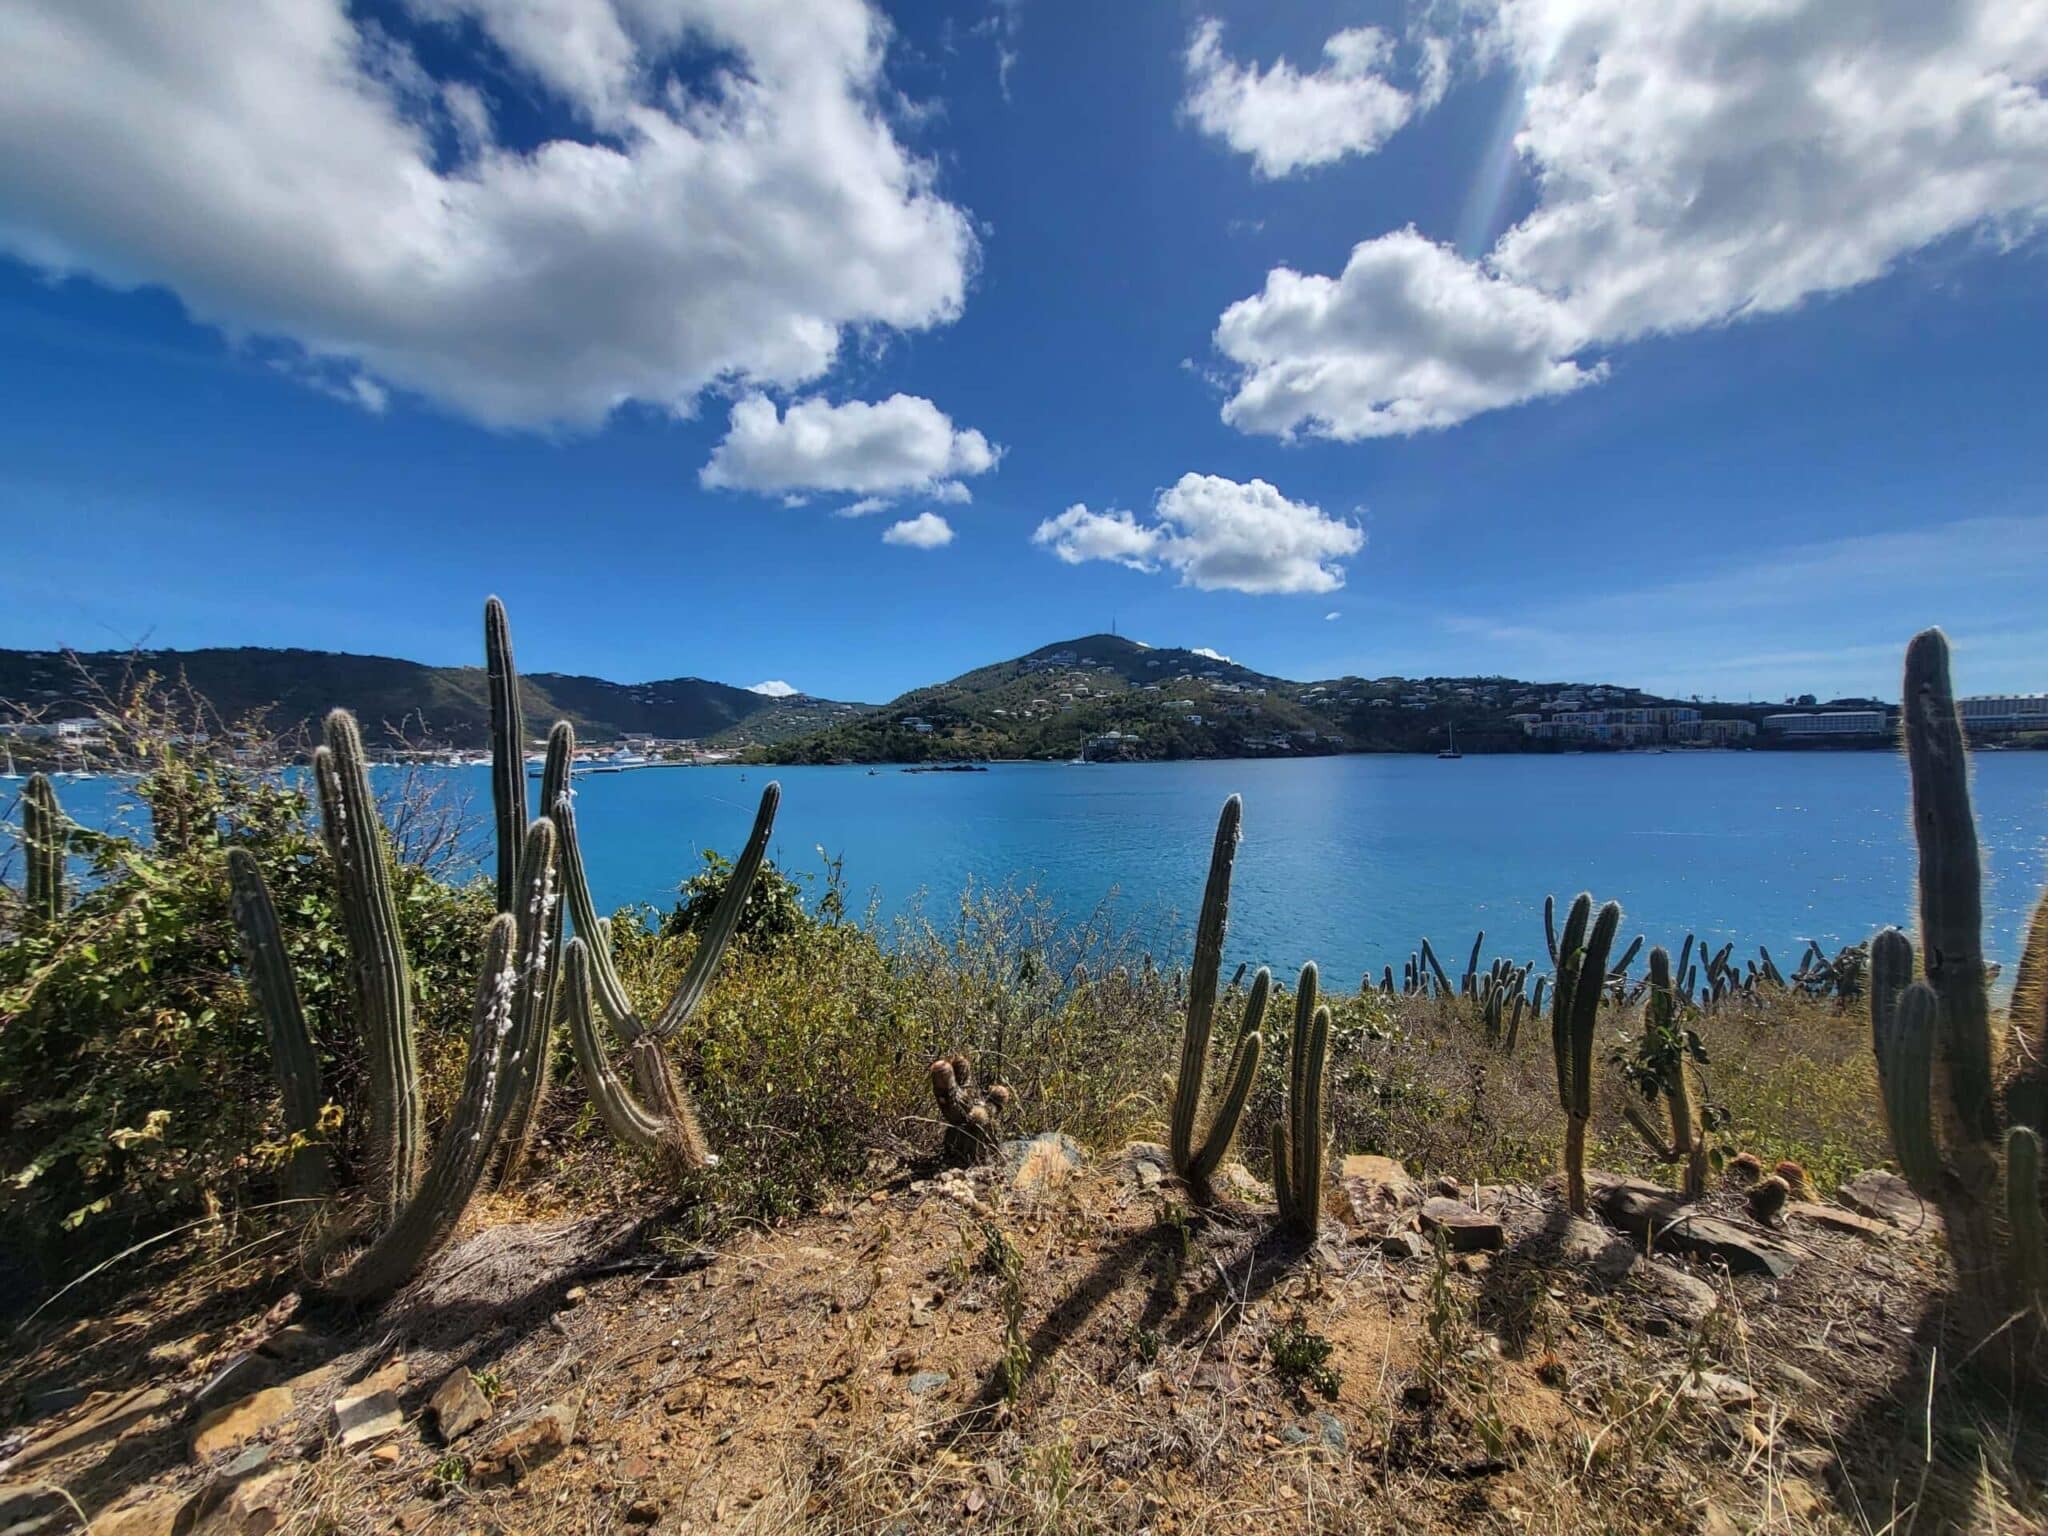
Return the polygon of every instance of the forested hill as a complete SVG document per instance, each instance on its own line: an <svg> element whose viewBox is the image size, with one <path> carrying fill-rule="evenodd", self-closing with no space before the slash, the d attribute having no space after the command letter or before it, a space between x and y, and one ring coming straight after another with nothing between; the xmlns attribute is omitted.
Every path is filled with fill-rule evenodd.
<svg viewBox="0 0 2048 1536"><path fill-rule="evenodd" d="M174 687L187 685L227 723L266 709L269 727L284 733L317 722L333 706L349 708L374 744L425 739L461 749L486 745L488 710L485 673L479 667L436 667L396 658L297 649L217 648L210 649L83 653L0 650L0 698L6 705L52 718L90 712L95 688L117 695L150 672ZM545 672L522 675L523 700L530 731L539 736L555 719L569 719L585 739L600 741L630 733L740 745L771 744L852 718L868 706L797 696L776 699L728 684L688 677L634 684Z"/></svg>
<svg viewBox="0 0 2048 1536"><path fill-rule="evenodd" d="M1569 692L1588 694L1610 708L1666 703L1635 688L1527 682L1504 678L1344 678L1305 683L1275 677L1201 651L1150 647L1115 635L1095 635L1056 644L910 692L863 716L775 745L766 755L784 762L860 762L1006 758L1072 758L1149 760L1442 749L1454 727L1458 746L1465 751L1525 750L1529 744L1509 716Z"/></svg>

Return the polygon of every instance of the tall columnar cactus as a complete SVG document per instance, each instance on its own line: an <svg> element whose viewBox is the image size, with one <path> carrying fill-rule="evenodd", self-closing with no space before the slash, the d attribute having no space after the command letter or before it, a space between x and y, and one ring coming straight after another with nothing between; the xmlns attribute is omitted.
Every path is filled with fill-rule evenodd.
<svg viewBox="0 0 2048 1536"><path fill-rule="evenodd" d="M555 1022L560 1018L561 968L552 964L545 974L541 1005L544 1021L542 1039L532 1064L533 1076L531 1091L523 1094L505 1132L504 1155L497 1171L496 1187L507 1187L520 1175L532 1153L551 1086L554 1052L552 1046ZM573 763L573 737L565 741L551 736L541 783L543 808L566 792ZM550 928L543 941L544 952L551 958L560 954L564 913L559 900L549 912ZM519 799L524 808L523 787Z"/></svg>
<svg viewBox="0 0 2048 1536"><path fill-rule="evenodd" d="M1939 630L1927 630L1910 642L1906 658L1902 711L1916 841L1924 978L1911 983L1912 950L1895 930L1880 933L1870 947L1872 1027L1888 1126L1902 1172L1943 1214L1965 1325L1980 1345L2007 1336L2026 1369L2048 1369L2048 1249L2043 1246L2038 1137L2025 1122L2002 1127L1994 1086L1999 1066L1982 954L1980 864L1969 797L1965 743L1950 681L1947 643ZM2048 956L2035 949L2033 932L2021 968L2032 988ZM2025 1006L2016 998L2010 1025L2026 1029ZM2014 1094L2007 1106L2019 1109L2025 1094Z"/></svg>
<svg viewBox="0 0 2048 1536"><path fill-rule="evenodd" d="M1242 808L1239 796L1228 797L1219 818L1197 929L1193 965L1190 973L1187 1014L1173 1094L1169 1136L1171 1166L1199 1204L1213 1200L1212 1179L1231 1143L1256 1076L1262 1046L1261 1025L1271 983L1270 972L1262 967L1253 981L1223 1093L1198 1144L1196 1138L1217 996L1233 866L1240 835Z"/></svg>
<svg viewBox="0 0 2048 1536"><path fill-rule="evenodd" d="M1460 995L1470 997L1475 994L1479 960L1485 936L1483 928L1477 933L1468 958L1468 964L1461 979Z"/></svg>
<svg viewBox="0 0 2048 1536"><path fill-rule="evenodd" d="M40 921L53 922L62 916L66 907L66 841L64 816L49 778L40 771L29 776L21 798L26 865L25 897L29 912Z"/></svg>
<svg viewBox="0 0 2048 1536"><path fill-rule="evenodd" d="M676 1168L702 1167L713 1160L687 1093L675 1075L664 1046L694 1013L731 941L762 864L780 800L779 784L770 783L762 794L753 828L676 993L650 1024L634 1008L612 962L608 926L598 917L581 854L573 803L565 778L546 808L560 834L564 887L577 936L565 974L565 1006L581 1075L608 1126L621 1141ZM590 1006L593 994L601 1012L626 1046L633 1088L612 1069ZM574 733L568 722L558 722L550 736L549 759L573 760Z"/></svg>
<svg viewBox="0 0 2048 1536"><path fill-rule="evenodd" d="M1642 1047L1657 1069L1656 1094L1665 1104L1669 1125L1669 1140L1651 1124L1634 1103L1627 1104L1624 1116L1661 1160L1683 1164L1683 1190L1688 1198L1697 1199L1705 1193L1709 1161L1706 1137L1693 1095L1688 1062L1691 1042L1679 1022L1676 991L1669 953L1660 946L1651 948L1648 964L1649 975L1644 1007Z"/></svg>
<svg viewBox="0 0 2048 1536"><path fill-rule="evenodd" d="M492 766L492 794L497 857L497 911L511 912L517 889L519 853L528 823L523 717L518 675L514 665L508 617L502 601L492 595L485 606L485 640Z"/></svg>
<svg viewBox="0 0 2048 1536"><path fill-rule="evenodd" d="M1324 1082L1330 1011L1317 1003L1318 971L1313 962L1303 966L1297 989L1294 1026L1291 1038L1289 1085L1285 1117L1271 1127L1272 1172L1282 1223L1312 1238L1320 1227L1327 1146L1323 1120Z"/></svg>
<svg viewBox="0 0 2048 1536"><path fill-rule="evenodd" d="M1591 1077L1594 1035L1607 977L1607 961L1622 916L1618 903L1607 902L1594 917L1592 895L1583 892L1572 904L1559 944L1552 1013L1552 1036L1560 1104L1567 1117L1565 1161L1568 1206L1577 1215L1589 1213L1585 1175L1585 1138L1592 1111Z"/></svg>
<svg viewBox="0 0 2048 1536"><path fill-rule="evenodd" d="M263 1019L285 1113L285 1127L301 1144L291 1153L286 1182L287 1193L295 1199L315 1199L331 1189L332 1175L326 1149L317 1143L326 1095L318 1054L306 1020L274 906L253 853L239 847L230 850L227 860L234 919L242 939L246 977Z"/></svg>
<svg viewBox="0 0 2048 1536"><path fill-rule="evenodd" d="M368 1102L366 1189L384 1224L395 1220L413 1193L421 1168L425 1135L414 1038L412 984L390 882L389 855L368 780L366 757L357 723L347 711L335 710L326 718L323 744L314 752L313 765L323 835L335 874L338 904L348 945L351 992L365 1047Z"/></svg>

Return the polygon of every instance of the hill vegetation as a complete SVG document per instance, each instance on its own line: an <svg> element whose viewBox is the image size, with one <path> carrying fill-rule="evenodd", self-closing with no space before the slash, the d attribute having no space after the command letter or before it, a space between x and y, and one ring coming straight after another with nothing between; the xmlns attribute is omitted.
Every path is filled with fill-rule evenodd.
<svg viewBox="0 0 2048 1536"><path fill-rule="evenodd" d="M1671 703L1634 688L1527 682L1500 677L1334 679L1304 683L1265 674L1206 651L1143 645L1120 636L1100 634L1054 644L902 695L876 710L841 721L812 736L786 739L762 755L776 762L912 762L960 759L1068 759L1085 753L1090 760L1161 760L1440 749L1454 732L1461 751L1529 750L1530 744L1510 716L1566 691L1591 692L1612 708Z"/></svg>
<svg viewBox="0 0 2048 1536"><path fill-rule="evenodd" d="M391 657L297 649L244 647L106 652L0 650L0 700L48 719L90 713L108 696L118 698L148 674L203 698L221 720L238 721L263 713L268 730L286 737L312 728L329 708L340 706L355 714L372 746L424 741L462 750L486 744L489 716L486 676L481 668L432 666ZM796 695L777 698L720 682L686 676L630 685L558 672L524 675L521 701L529 720L568 719L584 740L603 741L630 734L701 741L718 746L755 746L810 734L859 713L865 706Z"/></svg>

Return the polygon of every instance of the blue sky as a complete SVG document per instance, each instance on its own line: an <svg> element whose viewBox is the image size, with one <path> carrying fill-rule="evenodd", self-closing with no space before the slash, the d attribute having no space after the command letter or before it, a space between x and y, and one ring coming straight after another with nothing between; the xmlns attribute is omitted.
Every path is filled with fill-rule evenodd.
<svg viewBox="0 0 2048 1536"><path fill-rule="evenodd" d="M1110 623L1141 640L1208 647L1281 675L1487 672L1619 681L1722 698L1893 691L1903 640L1928 622L1950 628L1966 691L2048 688L2044 217L2048 212L2048 0L1855 6L1784 0L1768 24L1725 0L1471 0L1457 5L897 4L715 0L247 0L167 19L139 1L16 0L0 16L0 645L291 644L472 662L484 593L510 603L524 666L636 679L691 674L869 700Z"/></svg>

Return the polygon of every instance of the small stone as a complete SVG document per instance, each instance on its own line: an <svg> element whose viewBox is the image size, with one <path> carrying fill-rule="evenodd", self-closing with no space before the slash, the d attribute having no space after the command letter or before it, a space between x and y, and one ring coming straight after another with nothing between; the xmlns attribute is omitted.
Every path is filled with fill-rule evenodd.
<svg viewBox="0 0 2048 1536"><path fill-rule="evenodd" d="M588 1294L586 1286L576 1285L569 1288L564 1294L565 1305L574 1306L585 1300Z"/></svg>
<svg viewBox="0 0 2048 1536"><path fill-rule="evenodd" d="M1786 1513L1793 1521L1804 1523L1815 1520L1824 1510L1823 1498L1813 1484L1801 1477L1787 1477L1778 1482L1777 1493Z"/></svg>
<svg viewBox="0 0 2048 1536"><path fill-rule="evenodd" d="M1338 1182L1344 1196L1346 1219L1354 1226L1369 1232L1385 1230L1390 1222L1401 1220L1406 1212L1422 1203L1422 1188L1395 1158L1369 1154L1357 1154L1345 1157L1339 1167Z"/></svg>
<svg viewBox="0 0 2048 1536"><path fill-rule="evenodd" d="M446 1375L429 1400L428 1409L433 1416L437 1432L443 1444L451 1444L489 1419L492 1409L490 1401L477 1385L468 1368L458 1367Z"/></svg>
<svg viewBox="0 0 2048 1536"><path fill-rule="evenodd" d="M395 1465L401 1458L400 1448L395 1445L387 1443L376 1446L370 1453L370 1460L384 1466Z"/></svg>
<svg viewBox="0 0 2048 1536"><path fill-rule="evenodd" d="M282 1525L294 1478L292 1470L280 1469L243 1482L233 1489L222 1506L206 1519L203 1528L206 1536L267 1536Z"/></svg>
<svg viewBox="0 0 2048 1536"><path fill-rule="evenodd" d="M914 1373L907 1382L907 1389L911 1394L922 1396L947 1385L951 1379L950 1374L942 1371L927 1370Z"/></svg>
<svg viewBox="0 0 2048 1536"><path fill-rule="evenodd" d="M577 1419L576 1409L568 1405L552 1404L543 1407L534 1417L514 1427L492 1444L472 1469L478 1482L517 1482L534 1468L558 1456L573 1440Z"/></svg>
<svg viewBox="0 0 2048 1536"><path fill-rule="evenodd" d="M1427 1200L1422 1207L1421 1220L1425 1232L1442 1232L1451 1249L1460 1252L1501 1248L1504 1241L1504 1231L1501 1222L1457 1200L1439 1196Z"/></svg>
<svg viewBox="0 0 2048 1536"><path fill-rule="evenodd" d="M1886 1221L1904 1230L1925 1232L1940 1229L1941 1221L1939 1211L1922 1200L1902 1177L1888 1170L1874 1169L1860 1173L1839 1187L1837 1197L1843 1204L1862 1215Z"/></svg>
<svg viewBox="0 0 2048 1536"><path fill-rule="evenodd" d="M656 1500L643 1496L634 1500L627 1508L625 1518L630 1525L653 1525L658 1519L661 1512L661 1506Z"/></svg>
<svg viewBox="0 0 2048 1536"><path fill-rule="evenodd" d="M1713 1287L1668 1263L1654 1261L1637 1264L1630 1274L1659 1308L1689 1327L1694 1326L1706 1318L1719 1304L1719 1296Z"/></svg>
<svg viewBox="0 0 2048 1536"><path fill-rule="evenodd" d="M291 1414L295 1405L294 1395L288 1387L273 1387L256 1392L238 1401L205 1414L196 1426L191 1449L193 1460L203 1462L224 1451L237 1448Z"/></svg>
<svg viewBox="0 0 2048 1536"><path fill-rule="evenodd" d="M395 1357L378 1369L350 1384L347 1392L352 1396L366 1396L382 1392L399 1393L408 1383L408 1368L404 1357Z"/></svg>
<svg viewBox="0 0 2048 1536"><path fill-rule="evenodd" d="M1743 1536L1742 1529L1732 1517L1718 1505L1709 1503L1705 1508L1702 1521L1701 1536Z"/></svg>
<svg viewBox="0 0 2048 1536"><path fill-rule="evenodd" d="M372 1443L399 1430L403 1422L402 1410L394 1391L382 1390L340 1398L333 1405L334 1432L345 1450Z"/></svg>
<svg viewBox="0 0 2048 1536"><path fill-rule="evenodd" d="M1337 1453L1343 1452L1347 1443L1347 1432L1341 1419L1328 1411L1315 1413L1312 1421L1318 1429L1320 1439L1326 1448Z"/></svg>
<svg viewBox="0 0 2048 1536"><path fill-rule="evenodd" d="M1387 1234L1378 1240L1381 1252L1390 1258L1398 1260L1410 1260L1425 1257L1431 1252L1430 1244L1417 1232L1411 1229L1402 1229Z"/></svg>

